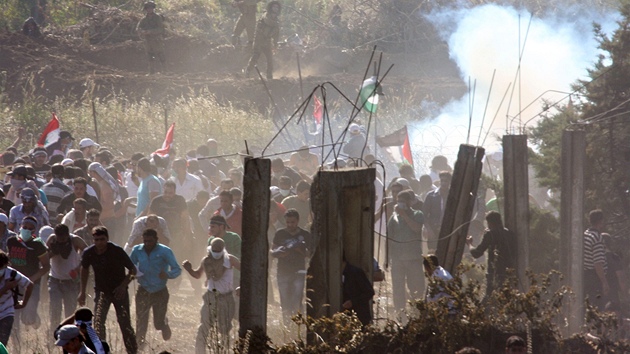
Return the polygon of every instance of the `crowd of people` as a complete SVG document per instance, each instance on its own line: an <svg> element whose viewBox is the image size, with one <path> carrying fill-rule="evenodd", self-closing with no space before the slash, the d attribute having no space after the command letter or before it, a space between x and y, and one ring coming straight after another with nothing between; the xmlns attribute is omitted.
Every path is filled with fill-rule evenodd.
<svg viewBox="0 0 630 354"><path fill-rule="evenodd" d="M111 151L88 138L81 139L77 149L73 148L75 139L70 131L61 131L57 142L46 147L27 147L19 150L20 138L2 153L0 171L0 292L0 342L11 349L10 337L19 342L21 326L41 327L40 295L47 292L50 328L56 328L57 343L69 352L105 353L107 333L106 325L109 309L113 305L127 353L136 353L145 347L150 313L153 312L153 325L167 342L173 334L168 318L169 295L180 290L183 277L188 279L195 294L201 298L200 319L195 342L196 353L206 353L213 328L220 339L228 344L238 309L242 226L243 168L220 155L218 142L212 138L196 149L182 154L171 148L168 155L135 153L127 158L115 157ZM450 168L443 157L437 157L433 163L441 171L416 179L412 166L401 165L398 175L385 185L379 175L375 181L375 231L386 228L394 309L403 316L409 300L420 299L444 304L453 316L459 311L443 283L453 280L434 254L452 177ZM286 159L276 158L271 161L270 214L268 236L270 247L269 256L275 270L269 274L271 299L277 291L284 324L288 326L293 315L305 312L305 284L309 258L317 246L309 231L313 216L309 195L314 175L322 166L318 156L305 145ZM478 206L476 218L486 218L488 229L476 237L481 243L473 248L473 237L469 239L471 256L477 258L488 252L488 291L498 288L505 278L505 268L511 267L509 241L514 236L503 226L500 213ZM342 266L343 310L355 313L364 326L372 322L373 281L383 281L385 275L379 267L380 256L374 254L374 272L370 274L344 260ZM84 315L87 306L93 306L93 320L76 320L77 305ZM136 294L130 294L129 286L134 280L137 284ZM130 311L131 296L135 299L135 319ZM358 159L348 158L344 165L351 168ZM375 159L369 154L362 160L368 162Z"/></svg>

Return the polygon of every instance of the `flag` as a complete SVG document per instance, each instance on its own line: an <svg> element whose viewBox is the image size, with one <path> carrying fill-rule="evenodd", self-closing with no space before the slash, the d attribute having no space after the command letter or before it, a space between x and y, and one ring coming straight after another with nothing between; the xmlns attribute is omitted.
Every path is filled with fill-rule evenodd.
<svg viewBox="0 0 630 354"><path fill-rule="evenodd" d="M376 140L378 145L385 148L393 159L397 162L414 166L407 126L405 125L404 127L388 135L382 136L378 136Z"/></svg>
<svg viewBox="0 0 630 354"><path fill-rule="evenodd" d="M375 76L372 76L364 81L360 89L360 104L367 110L372 113L376 112L379 99L379 95L381 93L380 84L377 88L377 81Z"/></svg>
<svg viewBox="0 0 630 354"><path fill-rule="evenodd" d="M55 143L59 140L60 128L60 124L59 120L54 112L52 114L52 118L44 130L37 142L37 145L41 147L47 147Z"/></svg>
<svg viewBox="0 0 630 354"><path fill-rule="evenodd" d="M316 124L320 125L322 124L323 116L323 107L320 101L316 95L313 95L314 101L314 107L313 116L316 122Z"/></svg>
<svg viewBox="0 0 630 354"><path fill-rule="evenodd" d="M156 154L162 157L168 156L169 152L174 140L174 133L175 123L172 123L166 134L165 139L163 143L162 148L155 151L154 154Z"/></svg>

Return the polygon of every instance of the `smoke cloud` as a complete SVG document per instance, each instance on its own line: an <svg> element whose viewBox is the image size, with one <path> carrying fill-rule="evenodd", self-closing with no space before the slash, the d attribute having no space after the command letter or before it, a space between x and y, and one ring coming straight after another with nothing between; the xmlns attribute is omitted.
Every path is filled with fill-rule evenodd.
<svg viewBox="0 0 630 354"><path fill-rule="evenodd" d="M429 15L430 20L447 43L451 59L457 63L462 79L469 84L469 94L442 107L435 117L410 125L411 144L419 164L419 172L428 165L432 157L438 154L447 156L450 164L454 163L459 145L467 142L473 145L483 145L488 153L501 150L497 138L507 133L520 134L525 123L530 126L537 121L536 116L541 112L543 100L554 102L566 96L577 79L586 79L587 68L592 67L600 52L592 30L593 22L600 23L607 34L615 29L617 14L602 14L587 8L573 9L548 17L541 17L510 7L490 4L471 8L440 10ZM469 135L468 128L472 110L472 121ZM496 74L492 83L493 73L496 69ZM520 63L520 78L517 73ZM431 102L422 103L429 106Z"/></svg>

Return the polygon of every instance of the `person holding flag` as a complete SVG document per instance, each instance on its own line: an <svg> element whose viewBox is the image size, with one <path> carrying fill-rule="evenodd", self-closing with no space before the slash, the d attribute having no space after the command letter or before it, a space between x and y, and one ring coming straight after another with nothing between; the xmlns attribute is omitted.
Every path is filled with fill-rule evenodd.
<svg viewBox="0 0 630 354"><path fill-rule="evenodd" d="M68 150L72 145L72 141L75 140L70 132L65 130L61 131L60 128L60 123L55 113L52 113L52 119L51 119L38 140L37 145L40 146L45 147L49 158L56 154L59 154L65 157Z"/></svg>

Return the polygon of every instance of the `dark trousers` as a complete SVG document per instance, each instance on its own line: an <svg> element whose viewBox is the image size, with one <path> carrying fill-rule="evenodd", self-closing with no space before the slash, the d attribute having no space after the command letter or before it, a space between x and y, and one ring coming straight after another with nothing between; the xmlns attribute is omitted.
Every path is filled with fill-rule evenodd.
<svg viewBox="0 0 630 354"><path fill-rule="evenodd" d="M0 343L5 344L3 345L8 346L9 337L10 337L14 321L14 317L13 315L5 317L1 320L0 321Z"/></svg>
<svg viewBox="0 0 630 354"><path fill-rule="evenodd" d="M130 313L130 304L128 292L125 292L124 296L120 299L116 299L113 293L106 293L96 290L95 293L95 307L94 326L99 338L106 339L106 328L105 324L110 306L113 304L115 309L117 318L123 337L125 347L128 354L136 354L138 350L135 334L131 324Z"/></svg>
<svg viewBox="0 0 630 354"><path fill-rule="evenodd" d="M583 283L584 299L588 298L590 304L595 307L602 311L604 310L607 300L603 294L602 288L602 284L595 270L584 270L583 275Z"/></svg>
<svg viewBox="0 0 630 354"><path fill-rule="evenodd" d="M146 290L142 287L139 287L135 297L136 305L136 320L137 338L142 342L145 338L148 326L149 314L152 308L153 310L153 315L154 325L157 330L162 330L168 323L166 316L169 298L169 293L167 288L151 293Z"/></svg>

